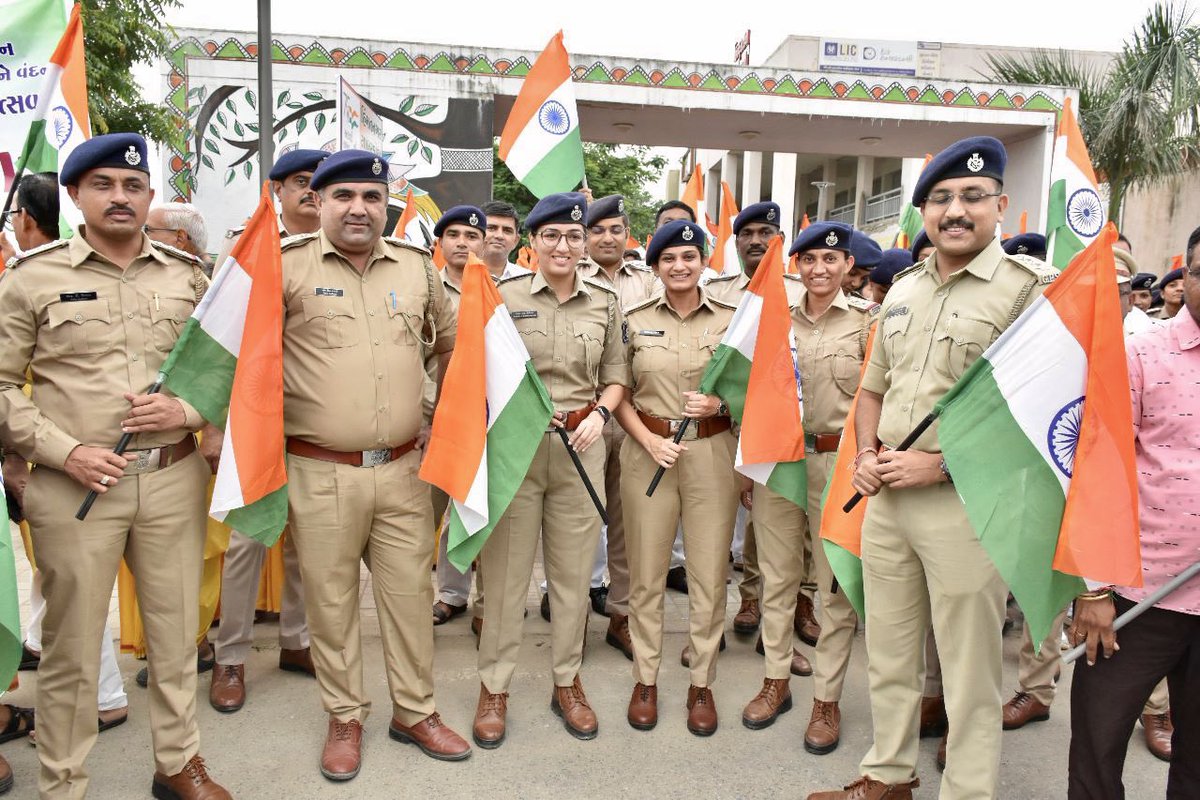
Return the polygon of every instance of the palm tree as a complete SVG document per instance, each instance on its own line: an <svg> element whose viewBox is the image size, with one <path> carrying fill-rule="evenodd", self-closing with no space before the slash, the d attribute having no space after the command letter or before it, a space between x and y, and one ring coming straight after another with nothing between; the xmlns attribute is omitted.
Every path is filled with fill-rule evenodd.
<svg viewBox="0 0 1200 800"><path fill-rule="evenodd" d="M1036 50L1020 55L989 56L985 79L1005 83L1064 86L1079 89L1079 123L1099 179L1109 184L1108 218L1117 221L1128 189L1152 185L1200 166L1200 29L1191 24L1191 13L1168 2L1155 4L1112 62L1105 69L1092 69L1063 50Z"/></svg>

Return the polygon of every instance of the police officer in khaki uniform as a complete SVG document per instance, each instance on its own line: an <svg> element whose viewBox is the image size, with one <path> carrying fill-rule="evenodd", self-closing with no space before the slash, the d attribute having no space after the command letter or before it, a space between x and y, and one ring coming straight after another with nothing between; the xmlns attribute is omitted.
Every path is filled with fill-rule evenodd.
<svg viewBox="0 0 1200 800"><path fill-rule="evenodd" d="M646 258L664 285L664 294L628 309L624 338L633 376L632 398L617 409L618 420L628 433L619 456L623 466L621 479L631 571L630 627L633 641L635 685L626 717L633 728L648 730L657 724L657 678L661 661L663 607L666 577L678 524L682 521L687 568L692 676L687 696L688 730L699 737L713 734L719 724L711 688L724 621L725 585L739 483L733 471L736 442L727 410L719 397L698 393L699 382L736 309L709 297L698 283L705 267L703 227L689 221L676 221L658 230L648 249ZM646 497L647 488L660 466L667 469L653 497ZM689 423L682 441L677 444L672 439L685 418Z"/></svg>
<svg viewBox="0 0 1200 800"><path fill-rule="evenodd" d="M362 727L371 707L363 682L359 612L360 563L369 558L392 703L391 738L417 744L429 757L458 761L471 755L469 745L443 723L435 709L432 676L433 644L430 572L434 546L428 486L417 479L424 347L447 356L455 344L456 316L426 251L381 235L386 221L388 166L384 158L362 150L345 150L328 157L314 172L311 185L320 197L321 231L287 239L283 244L284 305L284 416L288 455L290 522L300 560L315 665L323 703L330 716L320 771L331 780L351 780L360 770Z"/></svg>
<svg viewBox="0 0 1200 800"><path fill-rule="evenodd" d="M221 574L221 622L215 638L216 661L209 693L210 704L218 711L228 713L238 711L246 701L244 665L253 641L253 623L263 562L269 548L235 530L230 535ZM268 174L280 206L279 226L281 238L319 230L320 221L316 195L309 187L313 171L328 154L325 150L297 149L280 156ZM280 542L283 557L284 573L279 624L279 666L281 670L315 675L310 652L298 558L291 533L285 530ZM202 453L213 462L219 459L223 436L206 434L201 444ZM239 227L228 232L221 256L214 268L220 271L245 228Z"/></svg>
<svg viewBox="0 0 1200 800"><path fill-rule="evenodd" d="M937 251L930 258L898 276L881 309L880 329L862 382L855 419L859 451L853 485L870 499L861 536L867 616L867 653L875 743L861 763L861 777L844 790L810 794L810 800L868 800L909 798L915 786L924 638L931 620L938 642L955 644L941 651L949 729L947 766L939 793L943 800L996 797L1001 738L1002 630L1007 589L973 531L941 455L936 423L905 452L894 449L993 341L1042 293L1058 272L1036 260L1004 253L994 233L1008 204L1002 185L1006 154L1002 143L990 137L972 137L953 144L930 161L915 187L912 200L922 211L924 226Z"/></svg>
<svg viewBox="0 0 1200 800"><path fill-rule="evenodd" d="M589 204L587 212L588 239L587 244L588 257L580 262L579 269L583 276L611 287L616 293L622 309L626 310L656 295L661 295L662 288L651 269L635 261L626 262L623 257L629 230L624 198L619 195L608 195ZM621 651L628 658L633 659L629 622L630 568L625 533L621 486L621 453L626 431L611 418L604 426L606 456L605 483L609 523L607 527L607 563L609 579L606 595L606 612L611 617L605 638L607 643Z"/></svg>
<svg viewBox="0 0 1200 800"><path fill-rule="evenodd" d="M137 133L96 136L78 147L64 163L59 177L86 220L73 238L48 244L12 264L0 280L0 442L34 464L24 496L47 604L38 679L37 724L41 798L83 798L89 785L84 762L97 736L96 698L100 642L121 557L125 558L137 580L150 660L149 702L156 769L152 786L156 797L227 799L230 794L208 778L201 756L195 714L196 668L194 633L198 625L199 585L205 529L205 488L209 472L192 435L204 422L192 406L163 393L145 394L208 283L196 258L149 240L142 230L152 198L145 141ZM85 522L74 518L87 489L101 493ZM135 434L124 457L113 454L111 445L124 431ZM32 399L22 392L28 368L32 371Z"/></svg>
<svg viewBox="0 0 1200 800"><path fill-rule="evenodd" d="M589 599L588 585L602 522L555 427L564 426L590 480L603 502L605 453L601 430L631 381L621 337L622 317L615 292L581 276L576 267L585 247L585 197L577 192L545 196L531 211L526 222L539 264L539 272L503 281L498 289L556 409L553 426L545 433L522 484L482 550L483 580L488 609L480 639L478 662L481 687L472 736L481 747L497 748L506 736L507 696L519 652L526 600L540 530L552 617L551 638L554 684L551 707L575 738L594 739L598 727L579 678Z"/></svg>

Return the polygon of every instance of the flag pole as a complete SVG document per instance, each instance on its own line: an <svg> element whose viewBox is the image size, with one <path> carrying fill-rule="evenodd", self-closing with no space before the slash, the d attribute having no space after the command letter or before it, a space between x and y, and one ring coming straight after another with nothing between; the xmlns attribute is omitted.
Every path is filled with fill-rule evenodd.
<svg viewBox="0 0 1200 800"><path fill-rule="evenodd" d="M274 112L272 80L272 53L271 0L258 0L258 39L257 66L259 126L259 148L260 174L265 179L274 164Z"/></svg>
<svg viewBox="0 0 1200 800"><path fill-rule="evenodd" d="M606 526L610 523L607 513L576 452L569 442L566 429L562 427L555 428L566 448L569 455L603 522Z"/></svg>
<svg viewBox="0 0 1200 800"><path fill-rule="evenodd" d="M98 496L97 491L91 489L76 513L75 518L80 521L84 520ZM128 447L133 437L133 432L124 432L113 449L114 454L122 455ZM146 394L155 394L161 390L165 377L164 373L159 373L158 380L147 389Z"/></svg>
<svg viewBox="0 0 1200 800"><path fill-rule="evenodd" d="M1151 608L1200 573L1200 561L1198 561L1138 603L1115 620L1113 627L1114 632L1121 629ZM1063 662L1067 664L1073 663L1085 653L1087 644L1081 644L1068 651L1063 657Z"/></svg>
<svg viewBox="0 0 1200 800"><path fill-rule="evenodd" d="M652 497L658 485L665 473L666 468L660 465L646 491L646 497ZM688 426L691 422L691 418L684 418L679 426L673 439L674 444L679 444L685 434Z"/></svg>
<svg viewBox="0 0 1200 800"><path fill-rule="evenodd" d="M915 442L928 428L936 420L936 413L930 412L910 433L894 450L895 452L904 451L910 448ZM849 513L858 503L863 497L862 493L857 492L843 505L842 509L844 513Z"/></svg>

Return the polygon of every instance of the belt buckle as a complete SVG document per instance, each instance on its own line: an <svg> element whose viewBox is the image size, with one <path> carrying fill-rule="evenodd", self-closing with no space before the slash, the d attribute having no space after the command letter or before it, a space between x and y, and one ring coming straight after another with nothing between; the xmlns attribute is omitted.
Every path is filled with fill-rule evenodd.
<svg viewBox="0 0 1200 800"><path fill-rule="evenodd" d="M817 435L805 433L804 436L805 449L807 453L817 453Z"/></svg>
<svg viewBox="0 0 1200 800"><path fill-rule="evenodd" d="M391 462L391 447L382 449L366 450L362 451L362 467L373 467L385 464Z"/></svg>
<svg viewBox="0 0 1200 800"><path fill-rule="evenodd" d="M699 420L691 420L681 440L682 441L689 441L698 440L699 436ZM669 430L672 437L678 432L679 427L683 424L683 420L669 420Z"/></svg>
<svg viewBox="0 0 1200 800"><path fill-rule="evenodd" d="M135 459L127 465L126 470L134 474L138 474L148 472L157 468L161 459L162 448L153 448L153 449L133 451L136 455Z"/></svg>

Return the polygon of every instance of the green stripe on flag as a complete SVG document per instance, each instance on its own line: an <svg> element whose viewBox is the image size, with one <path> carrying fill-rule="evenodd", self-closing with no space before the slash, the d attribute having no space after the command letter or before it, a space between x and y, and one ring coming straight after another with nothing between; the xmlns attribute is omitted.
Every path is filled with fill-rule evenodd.
<svg viewBox="0 0 1200 800"><path fill-rule="evenodd" d="M981 357L938 406L941 411L938 434L947 466L976 535L1022 609L1035 647L1039 647L1050 631L1052 621L1085 586L1081 579L1051 569L1065 502L1062 487L1052 469L1015 420L986 359Z"/></svg>
<svg viewBox="0 0 1200 800"><path fill-rule="evenodd" d="M491 532L508 507L524 479L554 411L551 399L531 361L525 363L526 376L500 411L487 433L486 467L488 478L488 525L469 536L452 503L446 555L460 572L466 572L483 547Z"/></svg>
<svg viewBox="0 0 1200 800"><path fill-rule="evenodd" d="M584 167L582 142L578 127L571 131L556 145L520 180L537 198L542 198L550 194L571 191L579 185L584 176Z"/></svg>
<svg viewBox="0 0 1200 800"><path fill-rule="evenodd" d="M807 468L804 460L793 462L777 462L768 479L766 485L769 489L793 502L802 509L806 509L807 501Z"/></svg>
<svg viewBox="0 0 1200 800"><path fill-rule="evenodd" d="M280 537L287 521L288 509L288 493L286 484L250 504L230 510L223 521L225 525L252 539L268 547L273 546Z"/></svg>
<svg viewBox="0 0 1200 800"><path fill-rule="evenodd" d="M865 601L862 562L857 556L832 541L822 539L822 544L831 569L836 579L838 591L843 592L861 619L865 619Z"/></svg>
<svg viewBox="0 0 1200 800"><path fill-rule="evenodd" d="M699 391L704 394L718 395L725 402L732 416L740 425L744 412L746 387L748 386L750 371L750 361L736 348L722 343L718 347L700 382Z"/></svg>
<svg viewBox="0 0 1200 800"><path fill-rule="evenodd" d="M188 321L174 347L159 371L166 375L165 386L177 396L187 401L209 422L219 428L224 428L229 405L237 358L203 330L198 320L194 316Z"/></svg>

